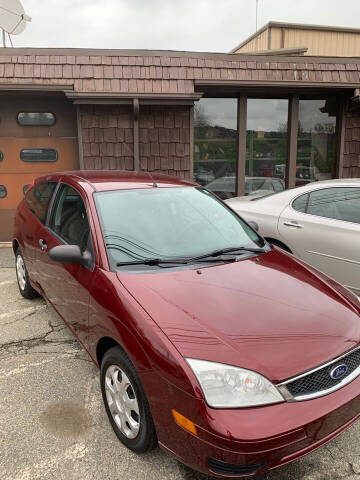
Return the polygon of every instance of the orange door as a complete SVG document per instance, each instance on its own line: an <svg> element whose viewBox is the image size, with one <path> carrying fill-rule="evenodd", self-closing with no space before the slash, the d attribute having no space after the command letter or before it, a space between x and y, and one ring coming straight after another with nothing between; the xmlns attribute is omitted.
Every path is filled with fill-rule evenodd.
<svg viewBox="0 0 360 480"><path fill-rule="evenodd" d="M0 219L0 242L7 242L12 240L13 224L14 213L23 196L25 186L32 183L35 178L44 174L57 171L73 170L78 168L78 150L75 107L62 99L27 97L22 98L10 96L0 107ZM31 125L22 126L18 122L18 112L38 112L53 112L55 120L54 125L47 126Z"/></svg>

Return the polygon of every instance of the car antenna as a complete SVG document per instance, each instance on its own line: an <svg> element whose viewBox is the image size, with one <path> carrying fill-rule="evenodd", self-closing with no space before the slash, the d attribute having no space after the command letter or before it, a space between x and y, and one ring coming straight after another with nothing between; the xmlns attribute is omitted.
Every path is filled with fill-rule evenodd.
<svg viewBox="0 0 360 480"><path fill-rule="evenodd" d="M147 172L150 177L152 181L153 185L154 188L158 187L158 186L151 173L149 172Z"/></svg>

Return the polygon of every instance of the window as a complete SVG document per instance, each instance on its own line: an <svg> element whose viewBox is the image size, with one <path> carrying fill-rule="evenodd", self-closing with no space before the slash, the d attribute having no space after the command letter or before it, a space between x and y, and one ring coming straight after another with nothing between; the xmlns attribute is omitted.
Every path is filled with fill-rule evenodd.
<svg viewBox="0 0 360 480"><path fill-rule="evenodd" d="M27 190L25 197L25 201L30 209L42 223L45 223L47 215L49 205L54 191L56 186L56 182L43 182L34 185L30 190Z"/></svg>
<svg viewBox="0 0 360 480"><path fill-rule="evenodd" d="M56 162L58 159L58 154L57 150L50 148L30 148L26 149L22 149L20 153L20 159L25 162Z"/></svg>
<svg viewBox="0 0 360 480"><path fill-rule="evenodd" d="M0 162L3 161L4 156L2 151L0 149Z"/></svg>
<svg viewBox="0 0 360 480"><path fill-rule="evenodd" d="M310 193L307 213L314 215L360 224L360 188L342 187L334 187L315 191Z"/></svg>
<svg viewBox="0 0 360 480"><path fill-rule="evenodd" d="M56 119L54 114L49 112L20 112L17 116L17 120L20 126L51 126L55 124Z"/></svg>
<svg viewBox="0 0 360 480"><path fill-rule="evenodd" d="M293 209L300 212L305 213L307 209L308 200L309 194L305 194L294 200L294 201L292 204Z"/></svg>
<svg viewBox="0 0 360 480"><path fill-rule="evenodd" d="M337 104L336 97L330 97L326 99L318 100L300 99L299 104L298 138L297 149L296 180L296 186L300 186L315 181L331 179L334 175L335 149L335 132L336 126Z"/></svg>
<svg viewBox="0 0 360 480"><path fill-rule="evenodd" d="M253 179L256 181L257 187L259 191L259 195L263 196L279 191L284 190L285 186L284 182L285 178L285 166L287 155L287 141L288 99L265 99L253 98L248 100L247 113L246 163L246 172L245 195L249 194L246 187L249 180Z"/></svg>
<svg viewBox="0 0 360 480"><path fill-rule="evenodd" d="M145 258L190 257L229 247L248 246L257 247L263 244L259 236L248 227L238 216L228 209L214 196L209 192L200 188L185 187L171 188L120 190L95 193L95 198L102 225L103 234L110 258L115 262L132 261L141 260Z"/></svg>
<svg viewBox="0 0 360 480"><path fill-rule="evenodd" d="M50 226L54 232L69 244L74 245L78 245L83 252L88 244L89 236L89 225L83 200L78 191L67 185L63 185L57 197L56 205L51 219Z"/></svg>
<svg viewBox="0 0 360 480"><path fill-rule="evenodd" d="M235 196L236 188L237 154L237 99L233 98L204 98L199 101L195 107L194 112L194 177L195 181L216 193L223 199Z"/></svg>
<svg viewBox="0 0 360 480"><path fill-rule="evenodd" d="M7 190L5 186L0 184L0 199L2 199L6 197L7 195Z"/></svg>

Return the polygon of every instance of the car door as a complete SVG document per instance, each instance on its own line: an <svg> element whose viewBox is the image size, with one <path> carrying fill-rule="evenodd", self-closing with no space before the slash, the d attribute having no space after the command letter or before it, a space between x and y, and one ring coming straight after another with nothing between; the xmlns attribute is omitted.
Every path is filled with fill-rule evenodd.
<svg viewBox="0 0 360 480"><path fill-rule="evenodd" d="M330 187L316 190L298 197L283 211L279 218L278 229L281 236L294 253L304 260L348 287L360 292L360 250L359 246L360 230L360 188L352 187Z"/></svg>
<svg viewBox="0 0 360 480"><path fill-rule="evenodd" d="M46 225L40 230L38 239L40 246L37 256L38 262L39 282L47 298L68 325L83 344L87 345L88 327L88 315L90 292L93 279L93 267L89 268L82 265L56 262L50 259L48 252L57 245L66 244L78 245L82 251L89 250L94 260L92 244L92 239L89 226L88 215L83 197L77 189L67 184L61 184L59 188Z"/></svg>
<svg viewBox="0 0 360 480"><path fill-rule="evenodd" d="M44 182L35 183L26 191L25 198L25 202L21 204L16 212L16 222L18 223L22 238L21 242L27 269L32 281L37 282L38 276L36 258L36 252L38 248L37 239L39 232L46 220L49 206L57 183L53 181L42 181ZM29 215L29 209L31 213Z"/></svg>

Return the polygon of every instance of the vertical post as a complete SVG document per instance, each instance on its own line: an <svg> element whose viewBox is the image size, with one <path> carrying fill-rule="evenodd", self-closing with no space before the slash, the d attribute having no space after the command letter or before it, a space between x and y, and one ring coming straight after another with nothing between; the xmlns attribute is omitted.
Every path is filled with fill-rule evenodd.
<svg viewBox="0 0 360 480"><path fill-rule="evenodd" d="M3 47L6 48L6 41L5 34L5 30L2 29L2 33Z"/></svg>
<svg viewBox="0 0 360 480"><path fill-rule="evenodd" d="M80 106L76 104L77 127L78 139L78 147L79 163L79 167L82 171L84 168L83 147L82 129L81 120Z"/></svg>
<svg viewBox="0 0 360 480"><path fill-rule="evenodd" d="M247 95L240 95L238 102L238 152L237 165L236 188L236 196L243 196L245 193L245 183L246 161L246 152L247 120Z"/></svg>
<svg viewBox="0 0 360 480"><path fill-rule="evenodd" d="M134 152L134 170L136 171L140 170L140 166L139 145L139 102L138 98L134 98L133 101L133 130Z"/></svg>
<svg viewBox="0 0 360 480"><path fill-rule="evenodd" d="M190 171L190 180L193 180L194 162L194 106L192 105L189 110L190 120L189 118L190 138L190 142L189 140L190 146L190 163L189 167Z"/></svg>
<svg viewBox="0 0 360 480"><path fill-rule="evenodd" d="M336 153L334 173L334 178L343 178L343 160L344 150L345 128L345 100L344 96L338 97L339 110L337 114L336 121Z"/></svg>
<svg viewBox="0 0 360 480"><path fill-rule="evenodd" d="M297 151L298 129L299 105L299 97L295 95L290 97L289 101L288 110L288 133L287 152L286 173L285 184L286 188L294 188L296 183L296 173Z"/></svg>

